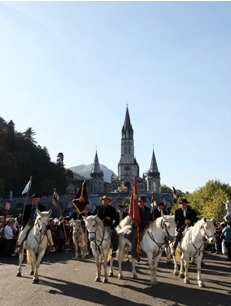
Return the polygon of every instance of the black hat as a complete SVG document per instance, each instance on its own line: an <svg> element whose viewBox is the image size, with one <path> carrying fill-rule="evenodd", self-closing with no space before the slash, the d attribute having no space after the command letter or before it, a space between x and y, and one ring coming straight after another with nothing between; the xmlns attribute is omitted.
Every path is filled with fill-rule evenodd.
<svg viewBox="0 0 231 306"><path fill-rule="evenodd" d="M110 202L110 198L106 195L104 195L101 199L101 200L108 199Z"/></svg>
<svg viewBox="0 0 231 306"><path fill-rule="evenodd" d="M147 202L145 196L140 196L138 200L140 202Z"/></svg>
<svg viewBox="0 0 231 306"><path fill-rule="evenodd" d="M39 194L35 193L31 196L31 199L36 198L41 198L41 196Z"/></svg>
<svg viewBox="0 0 231 306"><path fill-rule="evenodd" d="M191 202L187 201L188 200L184 198L178 203L182 204L183 203L187 203L187 204Z"/></svg>
<svg viewBox="0 0 231 306"><path fill-rule="evenodd" d="M160 202L156 205L160 206L161 205L165 205L164 202Z"/></svg>

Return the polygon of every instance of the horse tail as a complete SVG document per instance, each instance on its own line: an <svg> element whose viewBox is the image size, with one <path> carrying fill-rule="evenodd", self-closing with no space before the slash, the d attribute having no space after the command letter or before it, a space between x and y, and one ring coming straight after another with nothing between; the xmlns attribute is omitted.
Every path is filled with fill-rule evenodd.
<svg viewBox="0 0 231 306"><path fill-rule="evenodd" d="M176 248L175 255L176 262L180 263L181 259L181 252L177 249Z"/></svg>
<svg viewBox="0 0 231 306"><path fill-rule="evenodd" d="M27 264L30 265L32 264L32 259L29 251L27 249Z"/></svg>

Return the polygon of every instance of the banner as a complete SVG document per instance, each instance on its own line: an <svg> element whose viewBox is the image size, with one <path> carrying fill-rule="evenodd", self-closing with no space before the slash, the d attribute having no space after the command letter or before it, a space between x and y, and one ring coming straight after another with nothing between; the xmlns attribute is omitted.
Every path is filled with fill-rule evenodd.
<svg viewBox="0 0 231 306"><path fill-rule="evenodd" d="M89 203L88 200L88 196L86 188L86 181L84 181L79 189L76 193L72 202L77 211L81 214L85 208Z"/></svg>
<svg viewBox="0 0 231 306"><path fill-rule="evenodd" d="M132 192L130 200L129 215L133 221L136 227L137 226L140 224L140 213L138 203L138 193L136 176L134 179Z"/></svg>

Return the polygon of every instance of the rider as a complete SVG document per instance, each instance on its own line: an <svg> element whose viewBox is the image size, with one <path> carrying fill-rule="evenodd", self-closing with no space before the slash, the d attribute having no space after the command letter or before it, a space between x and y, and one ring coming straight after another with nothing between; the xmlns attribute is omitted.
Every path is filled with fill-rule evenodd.
<svg viewBox="0 0 231 306"><path fill-rule="evenodd" d="M182 237L182 234L186 227L193 226L197 221L197 215L195 210L193 209L187 205L191 202L186 201L188 200L184 198L180 203L181 204L181 208L177 209L175 212L175 218L177 233L175 241L173 245L173 248L172 255L175 255L175 251L178 243L178 241L179 243Z"/></svg>
<svg viewBox="0 0 231 306"><path fill-rule="evenodd" d="M144 196L140 196L138 200L139 211L140 213L140 218L139 231L140 237L147 226L147 225L153 221L152 215L149 208L144 204L147 202L145 197ZM133 221L132 226L132 238L131 242L132 246L131 251L132 257L137 259L138 262L140 260L137 254L137 228Z"/></svg>
<svg viewBox="0 0 231 306"><path fill-rule="evenodd" d="M162 202L160 202L156 205L158 205L158 208L156 208L153 210L153 214L154 220L158 218L164 216L162 215L167 215L167 212L165 208L165 204Z"/></svg>
<svg viewBox="0 0 231 306"><path fill-rule="evenodd" d="M124 211L124 207L121 203L119 206L118 212L116 213L116 217L114 225L115 229L123 219L127 216L128 216L128 213Z"/></svg>
<svg viewBox="0 0 231 306"><path fill-rule="evenodd" d="M103 222L105 226L109 226L112 230L112 240L113 248L112 257L116 257L116 252L118 248L118 237L115 229L113 223L114 220L115 222L116 215L116 211L114 207L110 205L109 206L110 198L106 195L104 195L101 200L101 205L97 206L94 212L94 215L97 215Z"/></svg>
<svg viewBox="0 0 231 306"><path fill-rule="evenodd" d="M42 212L42 211L46 211L46 206L43 205L39 203L40 199L40 195L39 195L35 193L31 196L32 204L26 205L23 217L23 219L21 219L20 226L24 227L23 228L20 233L17 245L17 249L16 252L21 254L23 241L26 239L27 234L31 228L34 224L34 222L37 216L37 209ZM56 251L53 241L52 236L50 229L47 229L47 232L48 242L50 246L50 250L48 251L52 252Z"/></svg>

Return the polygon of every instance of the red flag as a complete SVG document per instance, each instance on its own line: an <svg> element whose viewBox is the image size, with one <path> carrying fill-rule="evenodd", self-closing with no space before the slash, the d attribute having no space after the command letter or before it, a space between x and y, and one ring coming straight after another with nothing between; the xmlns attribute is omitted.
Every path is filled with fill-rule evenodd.
<svg viewBox="0 0 231 306"><path fill-rule="evenodd" d="M86 187L86 181L84 181L79 189L75 195L73 200L72 201L73 204L79 213L81 214L85 208L89 203L88 201L88 197Z"/></svg>
<svg viewBox="0 0 231 306"><path fill-rule="evenodd" d="M137 226L138 226L140 222L140 215L138 203L138 196L137 187L137 183L136 176L134 179L132 192L131 196L130 201L129 215L133 221L136 227Z"/></svg>

